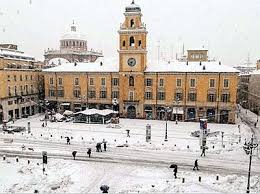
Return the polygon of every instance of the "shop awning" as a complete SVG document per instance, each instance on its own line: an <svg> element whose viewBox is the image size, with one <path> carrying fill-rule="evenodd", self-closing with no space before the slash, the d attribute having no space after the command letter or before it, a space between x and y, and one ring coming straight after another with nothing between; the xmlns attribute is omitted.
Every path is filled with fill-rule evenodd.
<svg viewBox="0 0 260 194"><path fill-rule="evenodd" d="M172 115L173 114L184 114L183 107L173 107Z"/></svg>

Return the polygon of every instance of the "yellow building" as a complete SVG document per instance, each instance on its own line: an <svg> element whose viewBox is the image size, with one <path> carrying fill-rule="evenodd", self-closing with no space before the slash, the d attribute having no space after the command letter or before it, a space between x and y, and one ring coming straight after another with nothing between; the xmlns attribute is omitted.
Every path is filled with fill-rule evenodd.
<svg viewBox="0 0 260 194"><path fill-rule="evenodd" d="M43 86L40 82L42 76L39 70L35 69L35 66L39 65L39 62L36 62L34 58L25 54L22 52L17 50L17 46L12 44L1 44L0 47L0 111L0 121L20 118L27 115L32 115L38 112L38 108L36 105L38 102L39 91L43 91Z"/></svg>
<svg viewBox="0 0 260 194"><path fill-rule="evenodd" d="M207 118L212 121L226 123L234 123L235 119L236 99L238 71L231 67L223 65L219 62L209 61L206 49L194 50L188 50L187 61L168 61L148 64L147 59L147 32L146 27L142 20L141 8L137 5L133 1L131 5L127 6L124 14L126 19L118 31L119 35L119 62L110 62L103 59L92 63L66 63L56 67L44 70L45 82L45 91L46 99L56 108L62 111L66 109L77 111L83 110L87 108L111 108L113 99L118 98L119 105L113 108L118 109L121 117L133 118L166 119L165 107L170 107L170 113L167 113L168 119L176 119L185 121L194 120L199 120L199 118Z"/></svg>

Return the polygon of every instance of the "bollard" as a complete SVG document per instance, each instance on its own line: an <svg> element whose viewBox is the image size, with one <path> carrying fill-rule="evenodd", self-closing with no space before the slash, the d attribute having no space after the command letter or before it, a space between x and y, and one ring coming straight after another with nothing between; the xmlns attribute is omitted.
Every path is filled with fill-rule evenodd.
<svg viewBox="0 0 260 194"><path fill-rule="evenodd" d="M215 147L213 144L212 148L214 149Z"/></svg>
<svg viewBox="0 0 260 194"><path fill-rule="evenodd" d="M189 145L187 145L187 149L189 149Z"/></svg>
<svg viewBox="0 0 260 194"><path fill-rule="evenodd" d="M185 183L185 178L182 178L182 183Z"/></svg>
<svg viewBox="0 0 260 194"><path fill-rule="evenodd" d="M4 154L3 156L3 160L6 160L6 156Z"/></svg>
<svg viewBox="0 0 260 194"><path fill-rule="evenodd" d="M16 158L16 162L19 162L19 158L17 156Z"/></svg>
<svg viewBox="0 0 260 194"><path fill-rule="evenodd" d="M201 177L199 175L199 182L201 182Z"/></svg>
<svg viewBox="0 0 260 194"><path fill-rule="evenodd" d="M30 160L28 160L28 164L30 164Z"/></svg>
<svg viewBox="0 0 260 194"><path fill-rule="evenodd" d="M217 182L219 180L219 176L217 174L216 178Z"/></svg>

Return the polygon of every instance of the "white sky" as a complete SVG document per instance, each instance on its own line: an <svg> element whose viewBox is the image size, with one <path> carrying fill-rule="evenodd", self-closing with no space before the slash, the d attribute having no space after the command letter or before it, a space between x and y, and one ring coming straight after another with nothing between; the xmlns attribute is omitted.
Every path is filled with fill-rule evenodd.
<svg viewBox="0 0 260 194"><path fill-rule="evenodd" d="M158 41L160 41L161 52L161 56L166 58L175 57L176 52L181 52L182 44L185 43L185 49L205 46L209 48L211 58L215 57L220 60L229 65L236 65L243 64L246 60L249 52L253 65L260 56L260 26L259 22L260 14L260 0L161 0L135 0L137 4L141 6L143 15L143 21L146 23L148 32L148 49L150 58L157 58L157 51ZM118 41L118 36L117 31L120 25L124 20L124 14L125 6L131 3L131 0L0 0L0 42L11 42L19 45L19 48L27 53L32 55L39 59L43 59L43 53L46 48L58 48L61 35L68 30L73 19L79 25L78 29L88 37L88 46L97 50L103 50L105 57L117 57Z"/></svg>

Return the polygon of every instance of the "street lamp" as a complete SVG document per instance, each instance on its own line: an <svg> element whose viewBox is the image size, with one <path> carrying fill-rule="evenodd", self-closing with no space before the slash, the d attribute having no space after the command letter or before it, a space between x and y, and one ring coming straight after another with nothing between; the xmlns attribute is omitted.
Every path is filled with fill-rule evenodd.
<svg viewBox="0 0 260 194"><path fill-rule="evenodd" d="M118 102L117 98L113 98L112 103L113 107L113 111L115 111L115 107L117 106L119 102Z"/></svg>
<svg viewBox="0 0 260 194"><path fill-rule="evenodd" d="M253 149L257 148L258 146L258 144L256 143L254 143L254 135L252 135L251 140L250 142L246 143L245 144L243 147L246 152L247 155L249 155L249 165L248 178L247 189L246 193L250 193L250 181L251 169L252 157L252 153Z"/></svg>
<svg viewBox="0 0 260 194"><path fill-rule="evenodd" d="M168 117L168 113L171 112L171 108L170 107L166 107L164 111L165 113L166 126L165 135L165 140L163 141L168 141L168 135L167 132L168 134L167 129L167 125Z"/></svg>
<svg viewBox="0 0 260 194"><path fill-rule="evenodd" d="M180 102L180 100L178 96L176 99L176 106L177 104L176 109L176 124L178 124L178 107L180 106L178 106Z"/></svg>

